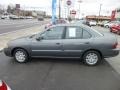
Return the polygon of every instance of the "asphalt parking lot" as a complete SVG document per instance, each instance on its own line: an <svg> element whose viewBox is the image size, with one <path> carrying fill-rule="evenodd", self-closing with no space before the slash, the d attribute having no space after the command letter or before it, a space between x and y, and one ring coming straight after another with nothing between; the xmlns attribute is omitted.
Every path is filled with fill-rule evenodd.
<svg viewBox="0 0 120 90"><path fill-rule="evenodd" d="M14 90L120 90L120 77L106 61L105 61L98 66L92 67L86 66L79 62L79 60L69 59L34 59L30 62L25 64L20 64L14 61L13 58L10 58L6 57L2 52L0 55L0 78L8 83L9 86Z"/></svg>
<svg viewBox="0 0 120 90"><path fill-rule="evenodd" d="M4 80L13 90L120 90L120 76L109 64L105 59L100 65L92 67L86 66L82 64L79 60L80 59L41 59L43 58L37 59L32 59L32 61L25 64L20 64L14 61L13 58L6 57L2 51L0 54L0 79ZM94 27L94 28L102 30L106 32L109 30L98 27ZM116 38L120 39L119 36Z"/></svg>

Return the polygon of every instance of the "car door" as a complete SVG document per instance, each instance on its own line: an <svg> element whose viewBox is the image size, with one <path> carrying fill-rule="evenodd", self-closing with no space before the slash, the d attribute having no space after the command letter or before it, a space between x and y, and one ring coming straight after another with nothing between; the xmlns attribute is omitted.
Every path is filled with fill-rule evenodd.
<svg viewBox="0 0 120 90"><path fill-rule="evenodd" d="M35 57L40 57L44 56L42 57L46 56L50 57L48 56L59 56L62 50L62 44L61 40L63 35L64 29L64 27L60 26L56 26L58 27L53 27L42 33L43 34L38 35L38 37L43 37L41 38L43 39L39 40L34 39L32 42L32 47L31 45L32 52L32 56Z"/></svg>
<svg viewBox="0 0 120 90"><path fill-rule="evenodd" d="M78 27L80 26L76 27L70 26L71 27L66 27L66 34L65 39L62 41L63 45L63 56L66 57L80 57L83 51L84 51L89 48L90 48L90 44L92 35L87 31L82 28Z"/></svg>

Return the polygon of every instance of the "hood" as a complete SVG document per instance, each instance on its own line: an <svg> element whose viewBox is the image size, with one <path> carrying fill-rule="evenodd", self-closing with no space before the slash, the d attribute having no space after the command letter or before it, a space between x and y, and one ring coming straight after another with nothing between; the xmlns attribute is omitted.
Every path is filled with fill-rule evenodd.
<svg viewBox="0 0 120 90"><path fill-rule="evenodd" d="M26 41L28 40L30 36L24 36L26 37L22 37L11 40L12 41L10 42L15 41L19 42Z"/></svg>
<svg viewBox="0 0 120 90"><path fill-rule="evenodd" d="M30 36L26 36L24 37L19 38L9 41L8 44L9 46L14 45L26 45L30 43L31 41L31 40Z"/></svg>

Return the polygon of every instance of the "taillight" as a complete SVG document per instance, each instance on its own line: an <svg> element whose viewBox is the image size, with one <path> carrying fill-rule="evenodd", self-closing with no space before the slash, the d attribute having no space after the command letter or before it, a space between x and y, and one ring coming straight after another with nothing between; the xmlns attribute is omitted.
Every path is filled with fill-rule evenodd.
<svg viewBox="0 0 120 90"><path fill-rule="evenodd" d="M117 43L113 44L113 47L112 45L113 49L117 48L118 43L116 42Z"/></svg>
<svg viewBox="0 0 120 90"><path fill-rule="evenodd" d="M120 50L120 43L118 43L117 48L119 48Z"/></svg>
<svg viewBox="0 0 120 90"><path fill-rule="evenodd" d="M2 85L2 81L0 79L0 88Z"/></svg>

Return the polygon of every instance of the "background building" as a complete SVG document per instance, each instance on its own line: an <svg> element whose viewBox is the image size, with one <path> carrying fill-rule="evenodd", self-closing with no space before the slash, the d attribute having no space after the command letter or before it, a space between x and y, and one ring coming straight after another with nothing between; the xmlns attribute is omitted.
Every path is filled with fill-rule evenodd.
<svg viewBox="0 0 120 90"><path fill-rule="evenodd" d="M111 20L111 16L100 16L90 15L85 17L87 18L85 19L89 20L102 21L110 21Z"/></svg>

